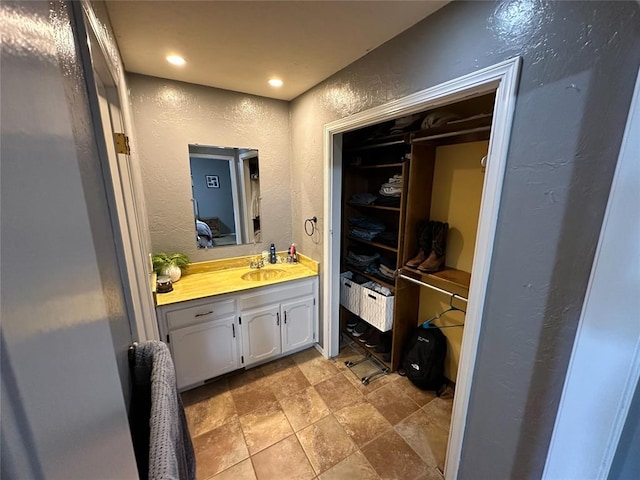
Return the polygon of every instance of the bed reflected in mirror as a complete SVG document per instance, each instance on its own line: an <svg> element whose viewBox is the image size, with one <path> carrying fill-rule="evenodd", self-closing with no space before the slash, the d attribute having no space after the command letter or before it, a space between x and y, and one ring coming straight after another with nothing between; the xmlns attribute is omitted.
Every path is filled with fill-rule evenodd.
<svg viewBox="0 0 640 480"><path fill-rule="evenodd" d="M195 239L197 248L209 248L227 245L237 245L251 243L261 243L260 224L260 192L258 150L249 148L207 146L194 144L189 146L189 157L191 174L192 198L195 221Z"/></svg>

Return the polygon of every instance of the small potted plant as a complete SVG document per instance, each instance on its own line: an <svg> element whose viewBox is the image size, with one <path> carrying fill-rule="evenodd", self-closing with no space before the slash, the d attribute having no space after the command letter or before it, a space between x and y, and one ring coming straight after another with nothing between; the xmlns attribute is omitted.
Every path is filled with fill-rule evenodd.
<svg viewBox="0 0 640 480"><path fill-rule="evenodd" d="M153 270L159 275L165 275L169 277L172 283L176 282L180 279L181 275L187 268L189 264L189 260L186 255L179 253L168 254L163 252L161 252L152 256Z"/></svg>

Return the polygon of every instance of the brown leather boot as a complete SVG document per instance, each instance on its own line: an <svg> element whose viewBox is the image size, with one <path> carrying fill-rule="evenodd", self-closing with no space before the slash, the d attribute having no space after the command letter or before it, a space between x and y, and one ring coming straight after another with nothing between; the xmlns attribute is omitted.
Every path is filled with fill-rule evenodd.
<svg viewBox="0 0 640 480"><path fill-rule="evenodd" d="M422 221L417 224L417 233L419 248L419 250L416 256L408 261L405 265L411 268L416 268L428 257L431 252L432 244L432 222L428 221L424 222Z"/></svg>
<svg viewBox="0 0 640 480"><path fill-rule="evenodd" d="M446 239L448 231L448 223L437 222L433 222L432 237L432 248L430 254L417 268L423 272L435 272L439 270L443 267L445 259L446 243Z"/></svg>

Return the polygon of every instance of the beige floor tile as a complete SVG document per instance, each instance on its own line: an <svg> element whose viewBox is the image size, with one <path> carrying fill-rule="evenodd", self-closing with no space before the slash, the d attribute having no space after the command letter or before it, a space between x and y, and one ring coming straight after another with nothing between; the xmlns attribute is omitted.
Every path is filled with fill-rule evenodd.
<svg viewBox="0 0 640 480"><path fill-rule="evenodd" d="M384 386L366 396L367 400L377 408L380 412L393 426L411 414L419 409L419 406L405 394L401 389L396 386L395 382Z"/></svg>
<svg viewBox="0 0 640 480"><path fill-rule="evenodd" d="M304 452L296 436L292 435L270 447L256 454L252 458L258 480L279 480L283 479L292 480L309 480L315 478L315 473Z"/></svg>
<svg viewBox="0 0 640 480"><path fill-rule="evenodd" d="M263 377L259 377L243 385L231 390L231 394L235 404L238 414L243 415L250 412L259 406L268 403L276 401L276 398L269 386L271 381Z"/></svg>
<svg viewBox="0 0 640 480"><path fill-rule="evenodd" d="M416 480L427 473L428 467L405 441L395 431L391 430L387 433L383 434L363 448L362 452L378 474L383 479L389 479Z"/></svg>
<svg viewBox="0 0 640 480"><path fill-rule="evenodd" d="M355 373L351 370L346 370L342 372L346 378L352 383L352 385L364 395L371 393L386 385L393 383L400 377L397 374L393 373L378 377L374 379L365 386L362 382L362 377L357 370Z"/></svg>
<svg viewBox="0 0 640 480"><path fill-rule="evenodd" d="M279 400L283 399L304 389L309 387L310 383L297 366L295 364L283 370L273 374L268 377L270 388L275 397Z"/></svg>
<svg viewBox="0 0 640 480"><path fill-rule="evenodd" d="M297 433L298 438L316 473L319 474L327 470L340 462L352 453L356 451L357 447L337 421L332 414L309 426Z"/></svg>
<svg viewBox="0 0 640 480"><path fill-rule="evenodd" d="M448 432L450 428L452 410L453 406L453 398L449 398L445 399L441 398L436 398L422 408L430 422L435 424L446 430Z"/></svg>
<svg viewBox="0 0 640 480"><path fill-rule="evenodd" d="M406 377L401 377L398 381L397 386L410 398L417 403L421 407L432 401L436 396L435 391L423 390L420 389L411 383L411 381Z"/></svg>
<svg viewBox="0 0 640 480"><path fill-rule="evenodd" d="M198 479L207 479L218 473L223 471L250 456L243 435L238 417L234 416L226 423L215 429L194 438L193 441L196 458L197 476Z"/></svg>
<svg viewBox="0 0 640 480"><path fill-rule="evenodd" d="M314 347L312 347L305 350L296 353L290 356L295 363L299 365L302 363L316 359L323 358L319 351Z"/></svg>
<svg viewBox="0 0 640 480"><path fill-rule="evenodd" d="M240 417L240 422L245 438L249 453L252 455L272 445L294 433L285 415L280 406L277 402L270 402L260 406L249 413Z"/></svg>
<svg viewBox="0 0 640 480"><path fill-rule="evenodd" d="M337 368L333 364L333 363L321 357L302 362L298 362L298 367L302 372L310 383L312 385L314 385L330 378L339 372Z"/></svg>
<svg viewBox="0 0 640 480"><path fill-rule="evenodd" d="M242 371L229 377L228 380L229 389L233 390L247 385L264 378L262 371L257 368L254 368Z"/></svg>
<svg viewBox="0 0 640 480"><path fill-rule="evenodd" d="M190 433L192 437L198 436L219 426L236 414L236 408L230 392L225 391L185 407L185 411Z"/></svg>
<svg viewBox="0 0 640 480"><path fill-rule="evenodd" d="M256 476L254 470L251 459L247 459L214 476L211 480L256 480Z"/></svg>
<svg viewBox="0 0 640 480"><path fill-rule="evenodd" d="M438 467L443 468L445 462L448 438L448 433L440 427L430 422L428 417L422 409L417 411L395 426L396 432L401 435L408 445L412 447L425 463L432 467Z"/></svg>
<svg viewBox="0 0 640 480"><path fill-rule="evenodd" d="M363 401L364 397L341 372L334 376L316 385L315 388L332 412L336 411L349 405Z"/></svg>
<svg viewBox="0 0 640 480"><path fill-rule="evenodd" d="M346 346L347 347L341 347L339 354L331 359L331 360L336 368L342 371L347 371L349 370L345 363L347 361L356 361L363 357L362 353L350 347Z"/></svg>
<svg viewBox="0 0 640 480"><path fill-rule="evenodd" d="M440 473L437 469L432 467L428 467L426 473L420 476L417 480L442 480L444 479L444 475Z"/></svg>
<svg viewBox="0 0 640 480"><path fill-rule="evenodd" d="M269 376L285 370L295 365L295 363L291 357L292 356L286 356L260 366L256 368L262 372L264 376Z"/></svg>
<svg viewBox="0 0 640 480"><path fill-rule="evenodd" d="M391 428L390 424L378 411L374 406L367 402L348 406L333 413L334 415L345 431L359 447L362 447L384 432Z"/></svg>
<svg viewBox="0 0 640 480"><path fill-rule="evenodd" d="M185 407L198 403L203 400L206 400L221 393L223 393L229 390L228 379L224 378L184 392L181 394L183 403Z"/></svg>
<svg viewBox="0 0 640 480"><path fill-rule="evenodd" d="M330 413L328 408L322 399L316 391L314 387L309 387L285 398L280 400L280 404L294 431L296 432L328 415Z"/></svg>
<svg viewBox="0 0 640 480"><path fill-rule="evenodd" d="M321 480L378 480L380 478L361 452L357 451L318 477Z"/></svg>

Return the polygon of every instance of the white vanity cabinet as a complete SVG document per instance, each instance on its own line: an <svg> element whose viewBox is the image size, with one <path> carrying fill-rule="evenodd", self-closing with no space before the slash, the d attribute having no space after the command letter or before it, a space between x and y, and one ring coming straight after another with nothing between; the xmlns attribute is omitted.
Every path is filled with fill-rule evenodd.
<svg viewBox="0 0 640 480"><path fill-rule="evenodd" d="M162 340L168 343L175 364L178 387L181 391L198 385L208 380L237 369L261 363L308 347L315 343L318 319L318 278L314 277L291 281L235 293L231 293L166 305L158 307L158 322Z"/></svg>
<svg viewBox="0 0 640 480"><path fill-rule="evenodd" d="M206 380L237 369L241 367L240 342L236 298L226 295L215 299L209 298L159 307L158 316L163 340L167 342L172 353L176 371L178 389L201 383Z"/></svg>
<svg viewBox="0 0 640 480"><path fill-rule="evenodd" d="M258 289L238 297L240 312L240 325L242 333L243 357L245 366L264 362L282 355L302 349L315 343L317 327L317 278L294 281Z"/></svg>

